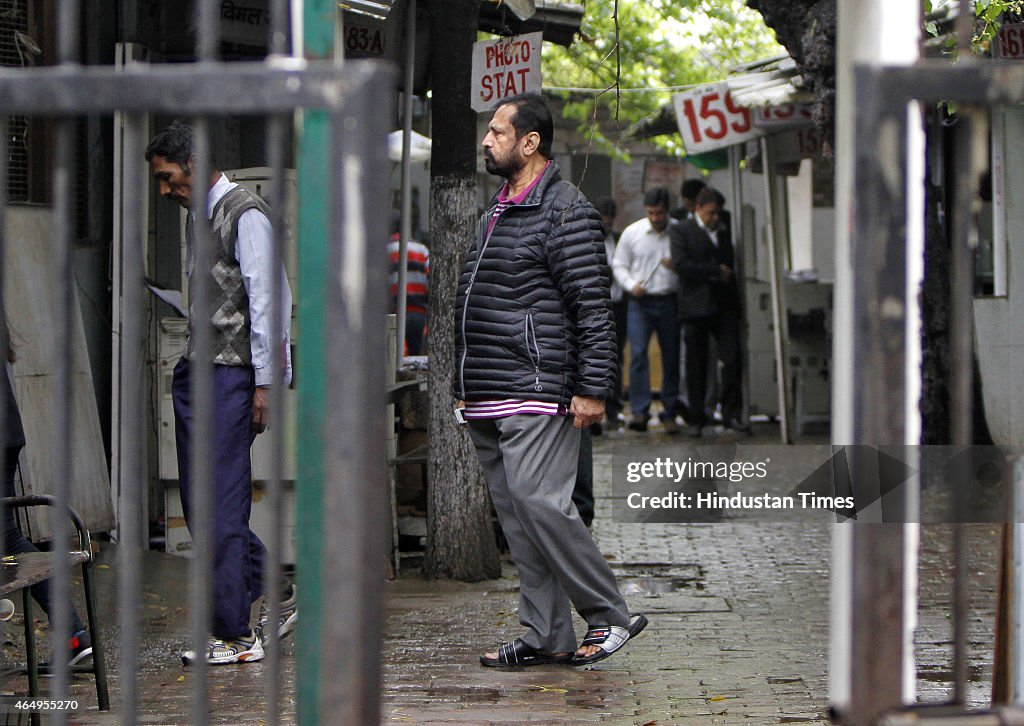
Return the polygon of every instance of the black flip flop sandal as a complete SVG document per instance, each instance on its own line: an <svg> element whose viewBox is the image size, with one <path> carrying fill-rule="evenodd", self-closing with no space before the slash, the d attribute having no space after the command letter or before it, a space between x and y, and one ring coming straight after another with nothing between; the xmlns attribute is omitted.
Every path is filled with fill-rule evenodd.
<svg viewBox="0 0 1024 726"><path fill-rule="evenodd" d="M598 662L612 655L641 633L648 624L647 618L642 614L636 614L631 617L628 629L617 626L602 626L590 628L579 647L595 645L601 648L597 653L584 658L576 657L571 661L574 666L587 665Z"/></svg>
<svg viewBox="0 0 1024 726"><path fill-rule="evenodd" d="M483 666L492 667L519 667L554 664L568 664L573 662L574 653L567 653L563 655L542 654L518 638L514 642L502 644L498 650L498 656L495 660L480 656L480 662Z"/></svg>

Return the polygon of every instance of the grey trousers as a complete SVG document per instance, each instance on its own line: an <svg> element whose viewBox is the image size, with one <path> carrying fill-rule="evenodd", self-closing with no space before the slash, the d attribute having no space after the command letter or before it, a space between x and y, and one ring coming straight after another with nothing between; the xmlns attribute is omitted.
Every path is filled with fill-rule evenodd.
<svg viewBox="0 0 1024 726"><path fill-rule="evenodd" d="M570 416L518 415L505 418L471 421L469 427L489 488L491 497L520 577L519 620L528 631L522 638L526 644L543 653L574 651L577 646L569 602L590 626L628 626L629 614L625 601L617 589L613 573L578 514L571 498L577 469L580 432L573 427Z"/></svg>

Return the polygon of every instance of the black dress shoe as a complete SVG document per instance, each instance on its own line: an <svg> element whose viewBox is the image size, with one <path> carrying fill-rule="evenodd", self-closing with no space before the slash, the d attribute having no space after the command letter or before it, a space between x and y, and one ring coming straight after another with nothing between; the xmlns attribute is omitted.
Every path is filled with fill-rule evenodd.
<svg viewBox="0 0 1024 726"><path fill-rule="evenodd" d="M628 424L628 429L634 431L643 432L647 432L648 426L646 419L633 418Z"/></svg>

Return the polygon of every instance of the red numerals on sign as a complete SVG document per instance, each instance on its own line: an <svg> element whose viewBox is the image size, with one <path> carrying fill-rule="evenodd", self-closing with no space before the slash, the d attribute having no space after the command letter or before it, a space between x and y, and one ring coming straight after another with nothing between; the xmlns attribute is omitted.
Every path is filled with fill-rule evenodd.
<svg viewBox="0 0 1024 726"><path fill-rule="evenodd" d="M1024 57L1024 26L1017 24L1002 27L998 33L999 45L999 54L1001 58L1020 58Z"/></svg>
<svg viewBox="0 0 1024 726"><path fill-rule="evenodd" d="M752 125L750 113L748 109L737 106L728 91L723 98L718 91L703 94L700 98L700 109L697 113L692 97L683 100L683 110L695 143L702 143L704 139L719 140L725 138L730 130L735 133L744 133L750 130Z"/></svg>
<svg viewBox="0 0 1024 726"><path fill-rule="evenodd" d="M797 134L798 150L801 157L812 157L816 155L820 152L821 144L816 130L812 128L798 130Z"/></svg>
<svg viewBox="0 0 1024 726"><path fill-rule="evenodd" d="M728 111L734 118L730 125L733 131L737 133L745 133L751 129L752 124L750 111L748 109L735 105L731 95L727 93L725 97L725 103Z"/></svg>

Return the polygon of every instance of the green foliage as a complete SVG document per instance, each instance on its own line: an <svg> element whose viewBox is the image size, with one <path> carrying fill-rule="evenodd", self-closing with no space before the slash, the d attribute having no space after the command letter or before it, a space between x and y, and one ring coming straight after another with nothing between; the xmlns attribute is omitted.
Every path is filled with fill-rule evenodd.
<svg viewBox="0 0 1024 726"><path fill-rule="evenodd" d="M972 38L972 46L976 53L986 53L993 39L996 35L1005 14L1021 15L1024 11L1024 0L974 0L974 13L976 18L975 33ZM952 0L923 0L923 7L926 15L930 14L933 10L937 10L953 5ZM934 22L927 22L924 29L935 38L939 35L938 25ZM947 52L951 53L955 52L956 40L952 34L947 40Z"/></svg>
<svg viewBox="0 0 1024 726"><path fill-rule="evenodd" d="M1006 13L1020 14L1024 9L1024 2L1020 0L975 0L975 14L981 27L976 30L976 34L972 39L972 43L976 50L986 51L999 28L1001 16Z"/></svg>
<svg viewBox="0 0 1024 726"><path fill-rule="evenodd" d="M625 154L619 143L621 134L629 125L652 114L670 100L674 89L723 79L734 66L784 54L758 12L748 9L742 0L589 0L581 29L584 37L568 48L545 44L542 62L545 89L592 89L556 91L566 97L565 115L580 121L582 130L594 137L595 146L615 154ZM671 136L657 141L669 153L682 153L679 138Z"/></svg>

